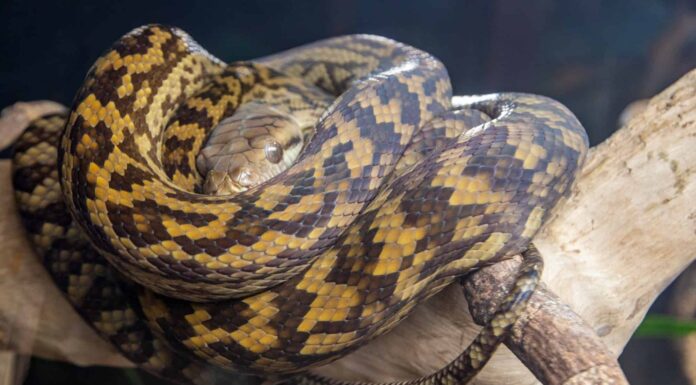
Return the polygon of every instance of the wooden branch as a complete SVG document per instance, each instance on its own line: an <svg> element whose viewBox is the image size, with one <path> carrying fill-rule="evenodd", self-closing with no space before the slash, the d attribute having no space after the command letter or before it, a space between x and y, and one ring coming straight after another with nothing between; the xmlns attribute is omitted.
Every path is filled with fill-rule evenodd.
<svg viewBox="0 0 696 385"><path fill-rule="evenodd" d="M657 295L694 259L696 246L696 208L692 202L696 192L696 87L696 71L692 71L649 103L646 109L607 141L592 150L573 193L555 212L552 219L535 239L535 243L547 262L543 277L546 287L584 319L606 347L613 359L617 356ZM0 219L0 297L0 314L13 325L12 347L20 352L87 365L92 364L126 366L126 362L84 325L55 290L30 250L16 218L9 183L9 164L0 161L0 206L5 214ZM393 331L354 353L315 372L338 379L376 381L407 379L432 372L456 356L474 337L478 329L467 309L461 286L451 286L418 308L411 317ZM537 382L534 376L508 349L502 348L474 381L475 384L532 384ZM514 335L508 342L518 354L531 351L525 341L545 342L544 325L558 319L539 320L532 330L533 318L515 326ZM535 368L534 372L550 383L580 384L593 383L588 377L605 369L588 360L569 372L578 371L573 378L556 375L551 367ZM553 313L540 307L536 314ZM547 303L544 298L538 293L540 303ZM23 316L14 316L21 309Z"/></svg>
<svg viewBox="0 0 696 385"><path fill-rule="evenodd" d="M542 283L531 297L526 310L514 325L510 336L505 344L542 383L548 385L573 384L628 384L616 360L599 338L592 328L556 296ZM464 292L471 313L475 322L482 325L490 321L503 298L512 286L522 260L518 257L493 265L473 274L464 281Z"/></svg>

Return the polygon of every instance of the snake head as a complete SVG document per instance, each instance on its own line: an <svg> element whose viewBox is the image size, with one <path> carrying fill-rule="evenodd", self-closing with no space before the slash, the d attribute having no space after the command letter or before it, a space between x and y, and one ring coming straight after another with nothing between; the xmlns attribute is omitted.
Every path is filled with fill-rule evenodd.
<svg viewBox="0 0 696 385"><path fill-rule="evenodd" d="M303 131L303 124L289 111L283 111L261 103L252 102L243 105L231 116L222 120L213 130L205 146L197 158L197 166L200 173L205 176L203 192L207 194L226 195L245 191L266 181L284 171L294 163L306 140Z"/></svg>

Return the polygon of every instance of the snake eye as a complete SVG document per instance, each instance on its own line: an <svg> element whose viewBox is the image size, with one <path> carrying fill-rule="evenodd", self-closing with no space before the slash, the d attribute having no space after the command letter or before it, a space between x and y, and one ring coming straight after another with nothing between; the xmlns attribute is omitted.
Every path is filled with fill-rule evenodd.
<svg viewBox="0 0 696 385"><path fill-rule="evenodd" d="M283 149L278 142L273 141L266 144L264 148L265 155L268 160L272 163L276 164L280 162L283 156Z"/></svg>

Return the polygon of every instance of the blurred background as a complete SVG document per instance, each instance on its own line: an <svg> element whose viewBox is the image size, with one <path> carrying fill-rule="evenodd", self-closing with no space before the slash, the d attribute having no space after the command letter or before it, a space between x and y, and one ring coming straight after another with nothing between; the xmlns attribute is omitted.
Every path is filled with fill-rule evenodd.
<svg viewBox="0 0 696 385"><path fill-rule="evenodd" d="M696 2L689 0L658 1L654 0L586 0L581 2L541 0L429 1L277 1L239 2L227 0L205 1L35 1L1 0L0 12L0 109L18 101L49 99L69 105L87 70L98 56L116 39L134 27L154 22L180 26L212 53L227 61L250 59L327 37L353 33L369 33L383 35L426 50L442 60L450 72L456 95L505 91L517 91L543 94L559 100L571 108L586 127L593 145L607 138L616 129L621 111L633 101L650 97L696 66ZM683 362L678 355L674 339L659 337L635 337L626 348L620 362L632 384L689 385L682 367L696 367L696 362ZM65 364L33 360L26 384L109 384L113 383L152 384L161 382L137 371L100 368L78 368ZM652 308L653 314L668 314L674 306L674 288L669 288Z"/></svg>

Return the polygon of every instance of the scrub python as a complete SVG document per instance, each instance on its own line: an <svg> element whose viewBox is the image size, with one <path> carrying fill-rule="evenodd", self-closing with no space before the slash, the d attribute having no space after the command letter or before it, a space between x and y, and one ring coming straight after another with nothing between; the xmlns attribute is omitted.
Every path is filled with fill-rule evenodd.
<svg viewBox="0 0 696 385"><path fill-rule="evenodd" d="M180 29L151 24L134 30L117 41L90 69L68 116L52 115L36 120L15 145L13 181L23 221L55 282L85 319L139 367L175 381L200 383L235 382L250 378L236 373L270 376L298 373L341 357L396 326L418 304L470 271L519 253L526 257L516 285L474 343L448 366L430 376L408 382L412 384L458 383L466 381L485 363L523 307L538 279L542 262L530 241L556 202L568 189L587 152L587 136L574 115L558 102L536 95L508 94L452 98L449 78L443 65L429 54L386 38L360 35L329 39L250 62L226 64L210 55ZM264 181L232 196L200 194L202 178L196 170L196 158L211 130L248 102L261 103L280 99L290 113L308 111L309 120L319 118L310 138L290 167L277 170ZM339 382L303 374L295 380L308 384Z"/></svg>

